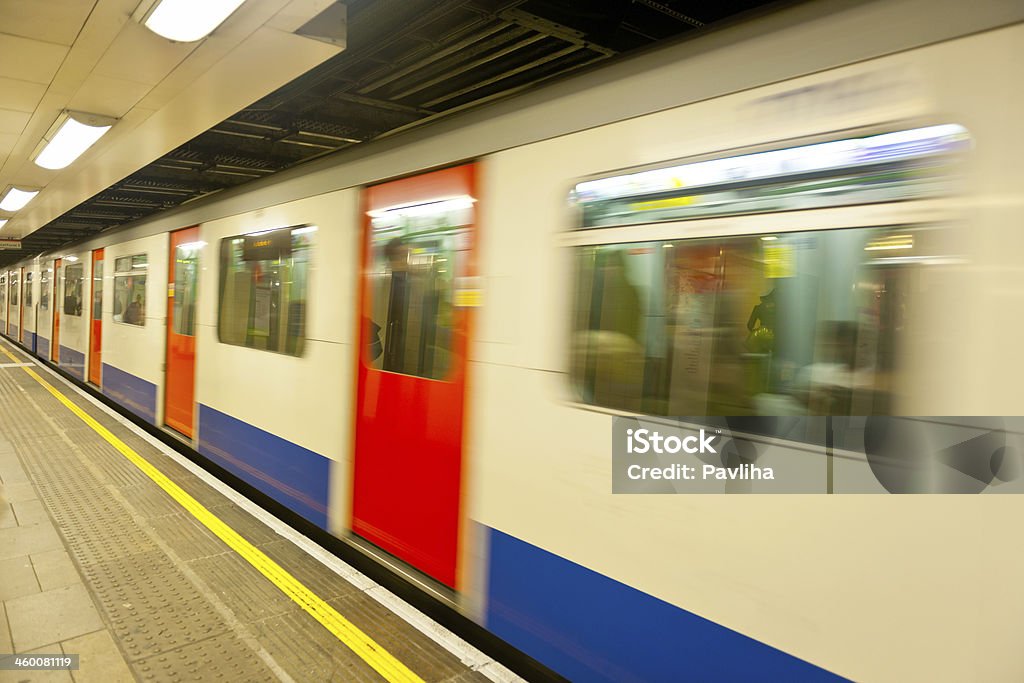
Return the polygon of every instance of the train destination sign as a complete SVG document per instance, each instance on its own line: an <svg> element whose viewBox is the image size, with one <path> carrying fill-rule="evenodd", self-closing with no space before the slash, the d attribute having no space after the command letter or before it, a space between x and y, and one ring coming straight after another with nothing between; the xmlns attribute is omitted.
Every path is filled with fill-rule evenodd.
<svg viewBox="0 0 1024 683"><path fill-rule="evenodd" d="M245 235L243 247L243 260L248 261L273 260L286 257L291 254L291 229L286 228L276 230Z"/></svg>

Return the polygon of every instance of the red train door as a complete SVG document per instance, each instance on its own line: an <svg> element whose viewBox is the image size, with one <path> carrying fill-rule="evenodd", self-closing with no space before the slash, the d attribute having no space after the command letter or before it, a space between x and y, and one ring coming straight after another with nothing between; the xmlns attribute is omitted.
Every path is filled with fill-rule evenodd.
<svg viewBox="0 0 1024 683"><path fill-rule="evenodd" d="M466 286L474 272L475 231L474 220L476 165L470 164L366 188L365 205L357 374L352 529L359 535L447 585L455 588L461 495L464 400L470 318Z"/></svg>
<svg viewBox="0 0 1024 683"><path fill-rule="evenodd" d="M195 354L195 310L199 252L202 245L198 241L200 229L196 226L170 233L170 260L168 290L168 322L165 409L164 421L166 425L191 438L193 431Z"/></svg>
<svg viewBox="0 0 1024 683"><path fill-rule="evenodd" d="M59 364L59 340L60 310L63 303L59 297L60 290L59 285L62 260L57 258L54 262L53 277L53 296L52 300L53 316L52 334L50 356L51 361Z"/></svg>
<svg viewBox="0 0 1024 683"><path fill-rule="evenodd" d="M102 315L104 249L97 249L92 252L92 309L90 335L89 374L89 382L100 387L101 381L102 341Z"/></svg>

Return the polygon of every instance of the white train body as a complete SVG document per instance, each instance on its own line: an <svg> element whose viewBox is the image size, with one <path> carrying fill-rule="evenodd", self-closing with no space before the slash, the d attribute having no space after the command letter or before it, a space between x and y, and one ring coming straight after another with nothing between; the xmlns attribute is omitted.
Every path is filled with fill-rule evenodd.
<svg viewBox="0 0 1024 683"><path fill-rule="evenodd" d="M359 421L359 325L366 186L463 162L476 161L476 267L482 298L470 325L455 591L449 592L380 552L380 557L558 673L579 680L711 680L752 676L780 680L847 678L876 681L1022 680L1024 665L1015 648L1024 626L1024 553L1016 520L1024 511L1024 498L1011 495L615 495L610 481L613 417L632 411L583 403L570 378L577 254L584 247L856 228L942 226L934 264L922 266L907 301L907 340L892 393L892 412L908 415L1024 415L1024 357L1017 348L1024 335L1024 231L1024 138L1017 131L1024 93L1011 79L1024 65L1024 8L1007 3L895 2L803 4L754 23L647 53L522 96L244 186L9 269L33 273L38 354L49 359L54 307L60 306L60 364L83 380L88 377L91 251L103 247L102 392L159 426L165 413L169 232L197 225L201 246L196 311L193 447L337 537L353 539L354 452ZM580 181L693 160L723 157L938 124L959 124L971 136L956 194L941 197L582 229L569 192ZM221 240L299 225L314 229L303 310L304 342L300 356L220 342ZM145 325L125 324L115 310L115 259L147 254ZM66 315L63 308L69 256L83 267L83 314ZM57 299L39 307L43 276L62 257ZM0 305L0 316L17 321L19 310Z"/></svg>

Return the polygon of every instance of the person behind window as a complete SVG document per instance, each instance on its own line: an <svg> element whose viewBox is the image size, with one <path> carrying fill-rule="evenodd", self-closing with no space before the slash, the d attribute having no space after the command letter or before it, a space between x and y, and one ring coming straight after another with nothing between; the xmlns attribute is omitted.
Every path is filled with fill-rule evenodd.
<svg viewBox="0 0 1024 683"><path fill-rule="evenodd" d="M371 319L367 317L368 329L368 357L371 362L375 361L383 354L383 345L380 337L381 327Z"/></svg>
<svg viewBox="0 0 1024 683"><path fill-rule="evenodd" d="M768 293L760 297L760 303L754 306L748 319L747 325L748 333L746 344L750 351L758 353L768 353L774 350L775 340L776 315L777 311L775 288Z"/></svg>
<svg viewBox="0 0 1024 683"><path fill-rule="evenodd" d="M143 317L143 307L141 294L137 294L133 302L126 308L123 318L123 322L137 325L141 324Z"/></svg>
<svg viewBox="0 0 1024 683"><path fill-rule="evenodd" d="M409 245L401 238L394 238L385 247L385 254L391 273L385 329L385 337L382 364L383 371L405 372L405 362L407 331L406 327L409 302L410 277L409 268Z"/></svg>

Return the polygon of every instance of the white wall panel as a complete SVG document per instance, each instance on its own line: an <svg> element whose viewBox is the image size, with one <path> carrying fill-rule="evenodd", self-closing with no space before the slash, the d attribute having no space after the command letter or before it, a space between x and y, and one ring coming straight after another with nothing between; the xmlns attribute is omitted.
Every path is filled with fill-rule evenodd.
<svg viewBox="0 0 1024 683"><path fill-rule="evenodd" d="M350 457L352 396L354 388L353 333L356 313L356 278L358 251L356 190L331 193L210 222L201 226L201 239L206 243L201 258L201 279L199 293L196 401L332 459L347 461ZM307 296L306 342L303 356L297 357L218 342L217 336L220 240L238 235L300 224L317 225Z"/></svg>

